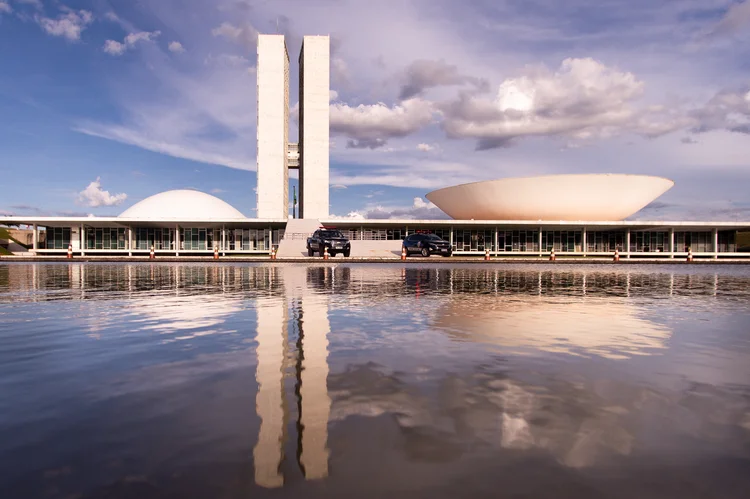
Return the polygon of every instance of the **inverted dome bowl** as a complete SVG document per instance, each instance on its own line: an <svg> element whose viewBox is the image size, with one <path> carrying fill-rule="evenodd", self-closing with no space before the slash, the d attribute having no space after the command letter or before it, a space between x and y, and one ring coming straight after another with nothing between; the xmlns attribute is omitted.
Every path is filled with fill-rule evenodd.
<svg viewBox="0 0 750 499"><path fill-rule="evenodd" d="M460 220L535 220L590 221L616 221L625 219L640 210L673 186L674 182L668 179L654 176L619 174L571 174L521 178L510 178L463 184L436 190L425 195L429 200L452 218Z"/></svg>

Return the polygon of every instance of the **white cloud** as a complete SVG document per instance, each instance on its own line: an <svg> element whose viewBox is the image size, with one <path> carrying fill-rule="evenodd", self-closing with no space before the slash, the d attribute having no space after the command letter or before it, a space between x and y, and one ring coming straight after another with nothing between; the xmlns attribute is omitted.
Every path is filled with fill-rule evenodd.
<svg viewBox="0 0 750 499"><path fill-rule="evenodd" d="M253 27L250 23L246 23L236 26L228 22L224 22L218 27L213 29L212 32L213 36L221 36L243 47L249 51L255 51L257 46L258 36L258 30Z"/></svg>
<svg viewBox="0 0 750 499"><path fill-rule="evenodd" d="M210 65L215 65L227 68L252 68L251 63L248 59L242 56L230 54L220 54L216 56L209 54L204 61L205 64Z"/></svg>
<svg viewBox="0 0 750 499"><path fill-rule="evenodd" d="M420 197L415 197L411 206L407 207L375 205L352 213L367 219L417 219L421 220L430 219L446 219L449 217L433 204L424 200Z"/></svg>
<svg viewBox="0 0 750 499"><path fill-rule="evenodd" d="M185 51L185 50L181 43L177 41L173 41L169 43L168 47L169 51L170 51L174 53L181 53Z"/></svg>
<svg viewBox="0 0 750 499"><path fill-rule="evenodd" d="M338 190L347 189L347 186L342 184L332 184L330 187L330 189L334 190Z"/></svg>
<svg viewBox="0 0 750 499"><path fill-rule="evenodd" d="M78 202L86 206L92 207L111 206L119 205L127 199L127 194L123 193L112 195L107 191L103 190L101 186L100 177L97 177L96 180L91 182L84 190L79 193Z"/></svg>
<svg viewBox="0 0 750 499"><path fill-rule="evenodd" d="M125 44L112 40L106 40L103 49L104 52L115 56L121 55L125 52L127 48Z"/></svg>
<svg viewBox="0 0 750 499"><path fill-rule="evenodd" d="M692 131L698 133L714 130L724 130L746 134L750 134L750 87L736 89L726 89L718 92L703 106L691 113L697 122Z"/></svg>
<svg viewBox="0 0 750 499"><path fill-rule="evenodd" d="M5 1L4 0L0 0L0 13L11 13L12 9L9 4Z"/></svg>
<svg viewBox="0 0 750 499"><path fill-rule="evenodd" d="M47 17L37 16L36 20L45 32L53 36L61 36L71 41L76 41L80 40L82 31L93 21L93 16L91 12L84 10L75 11L67 9L65 13L60 15L57 19L52 19Z"/></svg>
<svg viewBox="0 0 750 499"><path fill-rule="evenodd" d="M362 104L356 107L351 107L343 103L335 103L330 106L330 129L332 134L340 134L349 137L347 148L368 148L373 149L384 146L388 139L407 136L432 123L434 110L431 103L418 98L403 101L400 105L389 107L383 103L368 105Z"/></svg>
<svg viewBox="0 0 750 499"><path fill-rule="evenodd" d="M329 102L337 100L338 96L338 92L335 90L329 90ZM298 102L297 105L298 107Z"/></svg>
<svg viewBox="0 0 750 499"><path fill-rule="evenodd" d="M114 56L118 56L123 54L127 50L134 47L139 41L148 42L152 41L161 34L159 30L152 32L134 32L127 35L124 39L122 43L112 40L106 40L103 48L104 52Z"/></svg>
<svg viewBox="0 0 750 499"><path fill-rule="evenodd" d="M30 5L39 10L43 10L43 5L41 0L15 0L16 2L21 4Z"/></svg>
<svg viewBox="0 0 750 499"><path fill-rule="evenodd" d="M609 67L591 58L564 60L558 70L553 73L543 67L529 69L526 75L504 80L499 87L494 101L464 93L455 101L442 105L445 116L443 127L450 138L478 138L478 149L486 149L511 145L515 139L530 136L562 136L581 140L610 137L628 130L650 137L658 136L685 126L690 122L684 115L662 106L638 108L633 105L644 93L644 84L631 73Z"/></svg>
<svg viewBox="0 0 750 499"><path fill-rule="evenodd" d="M433 151L434 147L428 144L424 143L421 143L416 146L417 150L425 152Z"/></svg>

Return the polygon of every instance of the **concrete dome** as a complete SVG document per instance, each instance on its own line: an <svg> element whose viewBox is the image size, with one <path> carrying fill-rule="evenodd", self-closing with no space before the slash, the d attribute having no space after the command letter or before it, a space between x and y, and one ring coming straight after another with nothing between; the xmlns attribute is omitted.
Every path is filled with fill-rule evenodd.
<svg viewBox="0 0 750 499"><path fill-rule="evenodd" d="M674 182L668 179L652 176L621 174L569 174L521 178L510 178L464 184L432 191L425 196L439 208L454 219L463 220L511 220L616 221L625 219L640 210L673 186Z"/></svg>
<svg viewBox="0 0 750 499"><path fill-rule="evenodd" d="M226 202L214 196L195 190L170 190L153 195L135 204L118 216L121 218L161 220L165 219L188 220L214 220L245 219L244 215Z"/></svg>

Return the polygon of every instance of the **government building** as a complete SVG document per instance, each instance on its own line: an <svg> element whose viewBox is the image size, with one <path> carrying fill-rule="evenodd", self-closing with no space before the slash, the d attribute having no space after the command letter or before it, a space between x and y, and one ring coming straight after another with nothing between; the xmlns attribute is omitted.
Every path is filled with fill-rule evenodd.
<svg viewBox="0 0 750 499"><path fill-rule="evenodd" d="M426 193L426 197L451 218L443 220L362 220L330 218L329 209L329 132L330 42L329 36L305 36L299 56L299 142L289 141L290 98L289 94L290 62L284 35L259 35L257 74L257 217L249 218L219 198L196 190L173 190L155 194L131 206L117 217L64 217L0 216L0 225L34 227L29 251L37 255L65 255L70 248L75 256L99 255L144 256L153 253L165 256L203 256L217 251L224 255L263 255L277 249L281 257L303 257L305 239L318 227L336 227L351 239L353 256L398 256L401 239L416 232L435 233L451 243L454 255L531 256L546 256L553 252L561 256L611 256L616 250L624 258L670 258L691 256L710 259L750 257L741 246L741 235L750 231L750 222L712 221L638 221L626 220L674 186L671 180L653 176L614 174L561 175L502 179L456 185ZM289 169L299 170L299 218L289 218Z"/></svg>

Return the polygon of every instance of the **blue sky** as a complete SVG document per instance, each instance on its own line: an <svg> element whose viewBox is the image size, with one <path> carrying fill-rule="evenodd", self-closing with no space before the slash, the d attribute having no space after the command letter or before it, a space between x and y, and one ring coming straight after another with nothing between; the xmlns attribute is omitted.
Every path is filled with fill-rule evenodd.
<svg viewBox="0 0 750 499"><path fill-rule="evenodd" d="M140 199L167 189L194 188L220 196L251 218L255 208L255 46L258 33L285 33L292 63L292 96L297 95L297 56L303 34L332 35L331 166L331 212L339 216L378 217L442 216L423 196L432 189L453 184L511 176L600 172L653 174L675 179L675 187L636 217L681 219L750 218L750 1L716 0L657 1L653 0L479 0L460 2L449 0L310 0L238 1L234 0L82 1L0 0L0 178L3 184L0 214L117 214Z"/></svg>

